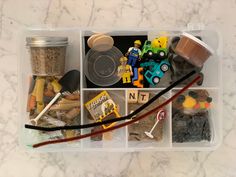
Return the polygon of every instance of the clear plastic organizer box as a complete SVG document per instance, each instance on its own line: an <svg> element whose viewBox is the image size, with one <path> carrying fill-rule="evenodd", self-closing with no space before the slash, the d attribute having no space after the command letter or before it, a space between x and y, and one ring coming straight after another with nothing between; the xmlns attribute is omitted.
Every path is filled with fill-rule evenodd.
<svg viewBox="0 0 236 177"><path fill-rule="evenodd" d="M198 151L205 150L213 150L220 145L222 136L221 119L221 101L221 66L220 51L222 43L219 34L214 30L190 30L186 29L176 30L157 30L153 29L143 30L95 30L74 28L72 29L31 29L23 31L20 42L19 79L19 119L21 120L20 129L20 144L28 149L38 151L88 151L134 151L153 150L157 151L190 150ZM53 132L46 134L36 130L27 129L23 126L30 123L29 118L29 114L26 110L29 92L30 80L33 74L31 68L29 47L26 44L26 38L34 36L55 36L68 37L68 43L65 60L65 72L75 69L80 71L80 115L77 122L81 124L91 123L95 121L92 120L84 104L103 91L106 91L118 107L120 116L128 115L133 110L138 108L138 104L132 104L128 103L128 95L131 90L133 92L138 91L138 95L142 92L149 93L150 98L170 85L170 80L171 70L168 70L166 74L159 84L145 88L126 88L125 86L115 87L109 87L93 86L89 85L85 75L84 63L88 50L87 41L88 37L95 33L94 31L98 31L114 37L114 46L121 45L117 43L127 37L127 43L131 43L131 47L134 40L144 37L143 39L151 40L157 36L168 35L169 41L175 36L179 36L183 31L188 32L196 36L200 36L204 42L213 48L214 53L205 63L201 71L204 75L204 79L201 85L194 85L190 88L185 93L192 91L195 93L199 93L204 90L212 99L211 106L207 113L207 119L209 126L209 130L203 130L208 132L203 140L196 135L194 140L184 141L189 138L187 135L183 139L179 140L176 134L176 124L181 124L180 122L176 123L174 112L175 103L173 102L165 106L166 117L153 131L156 137L150 139L145 135L144 131L150 131L155 120L151 124L147 121L142 125L142 120L131 125L112 131L112 134L107 134L105 140L103 135L101 140L96 141L89 138L63 143L49 145L37 148L32 148L33 144L52 139L49 136L54 136ZM184 87L184 83L171 90L161 97L162 101L168 99L177 91ZM91 128L79 130L79 134L91 133ZM190 126L191 122L181 122L185 125ZM198 119L198 117L192 119Z"/></svg>

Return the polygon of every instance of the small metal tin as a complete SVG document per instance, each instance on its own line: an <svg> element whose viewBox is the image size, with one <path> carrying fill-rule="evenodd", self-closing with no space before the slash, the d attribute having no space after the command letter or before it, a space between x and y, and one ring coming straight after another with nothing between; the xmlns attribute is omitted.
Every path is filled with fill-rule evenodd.
<svg viewBox="0 0 236 177"><path fill-rule="evenodd" d="M63 46L67 46L68 44L68 37L61 37L45 36L36 36L32 37L27 37L26 40L26 45L32 47L52 47Z"/></svg>

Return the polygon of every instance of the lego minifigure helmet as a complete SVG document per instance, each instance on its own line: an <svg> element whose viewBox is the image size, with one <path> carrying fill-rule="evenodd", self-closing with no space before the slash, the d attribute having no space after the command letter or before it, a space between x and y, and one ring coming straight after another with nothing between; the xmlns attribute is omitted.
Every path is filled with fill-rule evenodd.
<svg viewBox="0 0 236 177"><path fill-rule="evenodd" d="M137 44L141 46L141 41L140 40L136 40L135 39L134 44Z"/></svg>

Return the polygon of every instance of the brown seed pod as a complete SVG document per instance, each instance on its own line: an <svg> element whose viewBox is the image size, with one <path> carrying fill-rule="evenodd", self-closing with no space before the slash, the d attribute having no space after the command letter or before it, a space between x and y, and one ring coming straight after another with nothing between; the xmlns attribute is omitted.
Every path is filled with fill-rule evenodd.
<svg viewBox="0 0 236 177"><path fill-rule="evenodd" d="M80 108L78 107L76 107L72 109L65 114L66 118L71 119L72 119L78 115L79 115L80 112Z"/></svg>

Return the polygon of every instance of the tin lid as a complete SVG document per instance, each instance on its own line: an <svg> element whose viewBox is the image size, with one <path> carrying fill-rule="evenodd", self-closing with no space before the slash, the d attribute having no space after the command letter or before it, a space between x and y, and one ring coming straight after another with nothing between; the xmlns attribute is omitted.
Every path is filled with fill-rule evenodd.
<svg viewBox="0 0 236 177"><path fill-rule="evenodd" d="M210 55L214 54L214 50L208 45L196 37L188 33L184 32L180 35L183 36L187 37L191 39L202 46L206 49L212 54Z"/></svg>
<svg viewBox="0 0 236 177"><path fill-rule="evenodd" d="M45 47L62 46L67 46L68 44L68 37L61 37L45 36L36 36L32 37L27 37L26 40L26 45L32 47Z"/></svg>

